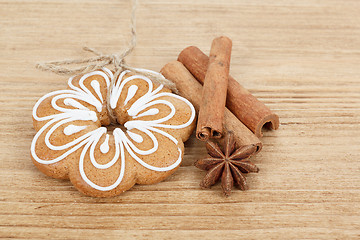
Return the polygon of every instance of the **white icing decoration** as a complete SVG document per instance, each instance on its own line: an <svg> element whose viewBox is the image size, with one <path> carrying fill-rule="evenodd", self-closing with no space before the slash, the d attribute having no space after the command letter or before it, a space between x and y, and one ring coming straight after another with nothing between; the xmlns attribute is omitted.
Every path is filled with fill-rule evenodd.
<svg viewBox="0 0 360 240"><path fill-rule="evenodd" d="M64 104L68 106L73 106L71 107L77 108L83 110L90 110L77 101L71 98L67 98L65 99L64 100Z"/></svg>
<svg viewBox="0 0 360 240"><path fill-rule="evenodd" d="M106 134L106 137L103 143L100 147L101 152L105 154L106 153L109 151L109 142L108 144L109 140L109 136L110 135Z"/></svg>
<svg viewBox="0 0 360 240"><path fill-rule="evenodd" d="M128 102L129 100L133 98L136 93L138 89L138 86L136 85L131 85L128 89L128 93L126 98L124 102L124 107Z"/></svg>
<svg viewBox="0 0 360 240"><path fill-rule="evenodd" d="M143 137L141 135L134 133L130 131L127 131L128 135L136 142L139 143L143 142Z"/></svg>
<svg viewBox="0 0 360 240"><path fill-rule="evenodd" d="M107 68L106 69L105 67L101 69L105 72L106 72L109 77L109 79L113 79L114 75L113 75L112 71ZM108 87L110 84L109 80L107 79L105 79L107 84Z"/></svg>
<svg viewBox="0 0 360 240"><path fill-rule="evenodd" d="M92 87L95 91L97 95L98 95L102 102L103 102L103 98L101 93L100 86L99 82L95 80L92 80L94 81L90 81L92 82L90 83Z"/></svg>
<svg viewBox="0 0 360 240"><path fill-rule="evenodd" d="M79 132L85 129L88 126L78 126L70 124L69 126L68 124L68 126L64 128L64 134L67 135L71 135L75 133Z"/></svg>
<svg viewBox="0 0 360 240"><path fill-rule="evenodd" d="M150 109L146 111L143 113L133 116L133 118L137 118L145 116L154 115L158 114L159 113L159 109L155 108L151 108L153 109ZM129 115L131 116L130 113Z"/></svg>
<svg viewBox="0 0 360 240"><path fill-rule="evenodd" d="M172 170L180 164L182 157L182 150L178 147L179 154L177 160L169 166L163 167L157 167L150 165L142 160L139 156L143 156L152 154L156 152L159 146L157 139L153 133L155 132L166 137L176 145L178 144L178 140L168 133L158 128L167 129L167 128L176 129L184 128L190 125L193 121L195 117L195 110L191 103L186 99L174 94L166 92L159 93L164 86L162 84L153 91L153 85L151 80L145 76L135 75L123 79L125 75L128 71L123 71L119 76L114 86L110 91L110 107L114 109L118 103L121 94L125 84L134 79L140 79L146 82L149 87L148 92L134 102L130 107L127 112L134 120L127 121L124 125L127 135L120 128L116 128L113 132L115 153L111 160L104 164L99 164L95 158L95 149L98 144L101 137L105 134L105 139L100 147L100 151L104 154L109 152L109 136L105 127L100 127L94 130L86 130L87 126L94 126L95 122L99 126L99 122L97 117L97 113L82 105L76 100L80 100L95 107L97 112L101 112L103 103L106 97L101 95L101 87L99 81L94 80L90 83L100 100L87 88L85 87L84 82L88 77L97 75L105 79L107 89L110 85L110 79L114 77L110 70L103 68L104 72L100 71L96 71L83 75L79 81L79 88L72 84L73 77L69 79L68 84L72 90L63 90L57 91L47 94L38 100L33 109L33 116L36 121L47 121L36 134L31 144L31 153L35 161L44 164L50 164L58 162L64 159L71 154L82 147L79 162L79 171L81 176L86 183L95 189L102 191L108 191L117 187L122 181L125 171L125 150L141 165L151 170L160 172ZM107 169L111 167L120 159L120 171L117 180L112 184L108 186L100 186L91 181L87 176L84 167L84 157L89 154L91 163L95 168L102 169ZM171 97L182 101L188 105L191 110L191 116L187 122L179 125L168 125L163 123L172 118L175 114L175 108L173 104L166 100L158 99L162 97ZM51 144L49 140L54 131L60 126L79 120L86 121L84 126L78 126L71 124L64 128L64 134L70 135L83 130L83 135L70 142L60 146L55 146ZM39 158L36 153L35 147L40 135L49 128L50 128L45 135L45 144L50 150L57 151L68 150L61 155L51 160ZM37 116L37 109L44 100L52 96L51 106L60 113L42 117ZM159 119L147 121L134 119L144 116L155 115L159 113L159 109L150 107L157 104L162 104L169 107L170 113L166 116ZM143 137L140 135L131 131L132 129L136 129L149 137L153 143L150 149L143 150L136 147L132 141L139 143L143 142ZM134 97L138 89L137 85L131 85L128 89L127 97L122 104L124 106ZM65 105L74 107L78 109L71 109L60 107L56 102L62 98ZM161 74L148 70L149 72L157 74L163 78Z"/></svg>

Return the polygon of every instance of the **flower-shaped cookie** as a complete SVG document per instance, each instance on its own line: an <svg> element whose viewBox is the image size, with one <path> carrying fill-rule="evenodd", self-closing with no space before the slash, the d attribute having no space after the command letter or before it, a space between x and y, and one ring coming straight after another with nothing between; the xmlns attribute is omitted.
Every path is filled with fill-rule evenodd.
<svg viewBox="0 0 360 240"><path fill-rule="evenodd" d="M31 154L34 164L47 175L55 178L70 179L76 188L87 195L104 197L116 195L131 188L135 184L151 184L161 181L174 172L182 161L184 149L183 142L188 139L194 127L195 110L191 103L184 98L172 93L161 85L155 86L149 78L126 71L121 72L111 88L111 81L114 76L110 70L105 68L101 70L70 78L68 82L69 88L66 90L54 91L40 98L33 108L34 127L37 132L31 144ZM111 127L112 133L108 132Z"/></svg>

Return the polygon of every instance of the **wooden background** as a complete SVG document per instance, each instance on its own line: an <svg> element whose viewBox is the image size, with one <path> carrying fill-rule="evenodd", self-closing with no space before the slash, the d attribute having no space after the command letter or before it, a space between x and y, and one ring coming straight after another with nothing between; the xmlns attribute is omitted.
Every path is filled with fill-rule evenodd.
<svg viewBox="0 0 360 240"><path fill-rule="evenodd" d="M219 184L210 190L201 190L198 185L205 173L192 165L195 160L206 155L204 146L193 137L186 143L186 154L179 170L165 182L149 186L137 186L115 198L101 199L82 196L68 181L52 179L41 174L32 164L29 154L30 143L35 133L32 127L31 109L38 98L51 91L66 87L66 77L36 70L33 66L40 61L68 59L90 56L80 50L84 45L96 48L107 53L123 50L129 40L130 1L116 0L0 0L0 237L10 238L77 239L103 238L118 239L283 239L360 239L360 17L360 0L284 0L274 1L252 0L231 1L207 0L162 0L140 1L137 14L138 45L128 60L128 64L158 71L166 63L174 59L185 46L196 45L208 54L212 38L224 34L233 39L231 74L280 116L281 124L279 131L268 131L262 139L264 146L262 152L252 159L260 168L259 174L248 174L249 191L235 190L229 198L222 197Z"/></svg>

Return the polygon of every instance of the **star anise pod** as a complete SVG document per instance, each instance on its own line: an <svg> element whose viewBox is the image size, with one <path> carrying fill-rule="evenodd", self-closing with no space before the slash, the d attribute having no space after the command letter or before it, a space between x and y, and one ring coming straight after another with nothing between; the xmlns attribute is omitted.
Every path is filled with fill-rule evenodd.
<svg viewBox="0 0 360 240"><path fill-rule="evenodd" d="M201 188L208 188L216 183L221 178L221 184L223 191L226 196L229 196L234 183L242 190L247 190L248 188L245 177L243 173L255 172L259 171L258 167L249 160L250 156L255 153L256 147L252 145L242 146L236 149L236 143L232 132L230 132L225 136L224 152L215 141L207 141L206 146L208 153L210 157L198 160L195 162L195 166L201 169L208 171L204 178L200 184Z"/></svg>

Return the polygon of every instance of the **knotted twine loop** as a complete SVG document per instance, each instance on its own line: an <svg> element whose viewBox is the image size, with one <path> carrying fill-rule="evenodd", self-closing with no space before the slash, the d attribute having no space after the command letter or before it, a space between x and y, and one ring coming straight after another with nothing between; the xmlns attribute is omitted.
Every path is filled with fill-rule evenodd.
<svg viewBox="0 0 360 240"><path fill-rule="evenodd" d="M129 55L135 48L137 39L136 26L136 16L137 0L132 0L131 25L131 40L127 48L121 54L104 54L92 48L87 47L83 47L83 50L94 54L97 56L88 58L57 61L53 61L42 63L38 63L35 68L45 71L49 71L61 75L72 75L83 74L92 71L101 69L108 65L113 65L115 74L111 80L110 85L108 88L107 101L107 108L111 121L115 123L116 121L116 117L110 105L110 95L120 73L125 70L129 70L134 73L143 75L151 79L155 83L160 85L161 84L173 91L173 92L178 93L175 83L165 78L162 74L142 69L130 67L125 62L125 57ZM78 67L72 68L68 67L71 65L81 65Z"/></svg>

